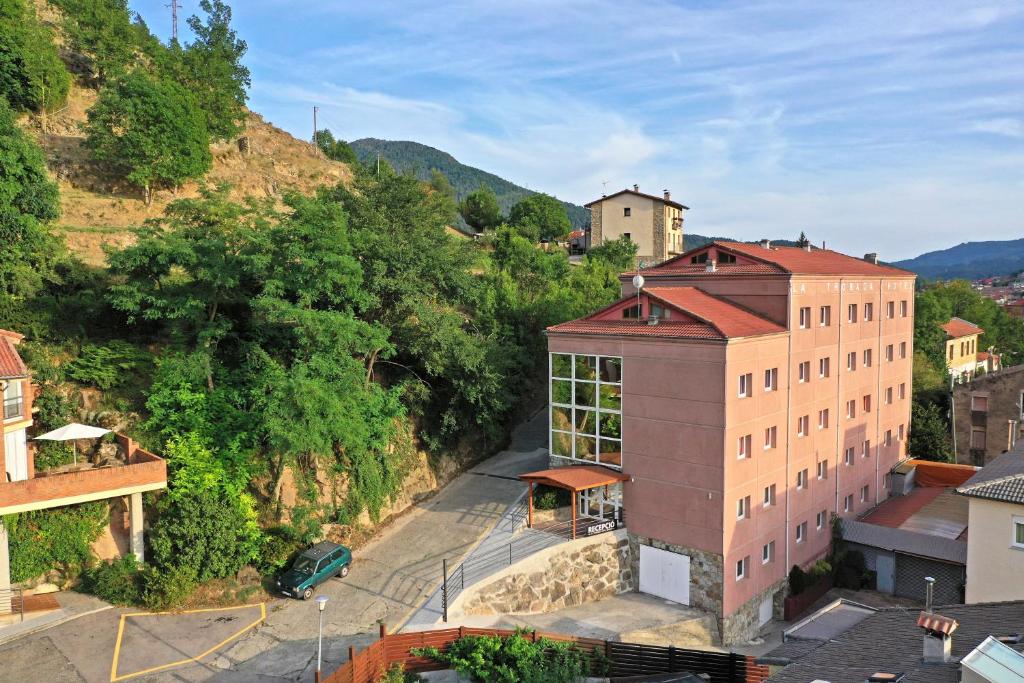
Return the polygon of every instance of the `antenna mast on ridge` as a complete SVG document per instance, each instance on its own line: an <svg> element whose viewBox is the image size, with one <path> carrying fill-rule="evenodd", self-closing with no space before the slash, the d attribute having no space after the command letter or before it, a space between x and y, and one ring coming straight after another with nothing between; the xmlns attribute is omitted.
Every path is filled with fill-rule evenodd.
<svg viewBox="0 0 1024 683"><path fill-rule="evenodd" d="M172 20L172 41L178 42L178 18L177 11L181 6L178 2L178 0L171 0L171 2L165 6L171 8Z"/></svg>

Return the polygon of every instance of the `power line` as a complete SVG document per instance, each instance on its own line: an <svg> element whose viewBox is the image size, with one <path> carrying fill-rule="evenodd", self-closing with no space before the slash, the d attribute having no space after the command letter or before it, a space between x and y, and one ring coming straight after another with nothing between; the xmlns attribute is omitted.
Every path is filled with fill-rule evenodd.
<svg viewBox="0 0 1024 683"><path fill-rule="evenodd" d="M165 6L171 8L172 22L172 41L178 41L178 15L177 10L181 8L181 6L177 0L171 0L171 2Z"/></svg>

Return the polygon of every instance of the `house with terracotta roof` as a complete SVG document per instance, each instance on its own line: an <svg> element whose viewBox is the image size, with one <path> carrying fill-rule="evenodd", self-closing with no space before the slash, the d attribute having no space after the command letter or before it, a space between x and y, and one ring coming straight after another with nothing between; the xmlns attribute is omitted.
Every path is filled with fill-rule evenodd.
<svg viewBox="0 0 1024 683"><path fill-rule="evenodd" d="M590 246L595 247L624 236L638 245L638 262L643 265L652 265L684 252L683 231L684 215L689 207L672 200L670 190L664 190L661 196L641 192L637 184L631 189L626 189L604 196L585 205L591 212Z"/></svg>
<svg viewBox="0 0 1024 683"><path fill-rule="evenodd" d="M639 272L621 275L623 299L588 316L548 328L550 375L550 458L552 467L600 466L626 474L622 482L574 499L581 514L613 508L616 519L623 519L633 548L640 591L715 613L724 643L750 640L781 606L788 570L794 565L808 566L828 551L831 515L853 518L888 498L888 472L905 454L909 423L915 274L879 263L874 255L861 259L822 249L716 241Z"/></svg>
<svg viewBox="0 0 1024 683"><path fill-rule="evenodd" d="M946 323L939 325L946 334L945 355L948 373L958 382L968 381L980 373L996 371L1000 368L999 356L991 349L978 352L978 338L985 332L982 328L961 318L953 317Z"/></svg>
<svg viewBox="0 0 1024 683"><path fill-rule="evenodd" d="M33 388L30 374L17 349L24 335L0 329L0 389L3 395L3 440L0 444L0 463L4 476L0 483L0 516L101 500L123 507L128 513L129 551L144 560L142 492L166 488L167 474L164 460L140 447L128 437L116 433L107 457L93 461L87 456L76 459L75 463L50 470L36 470L34 448L28 436L33 426ZM7 528L0 521L0 613L11 611L12 598Z"/></svg>

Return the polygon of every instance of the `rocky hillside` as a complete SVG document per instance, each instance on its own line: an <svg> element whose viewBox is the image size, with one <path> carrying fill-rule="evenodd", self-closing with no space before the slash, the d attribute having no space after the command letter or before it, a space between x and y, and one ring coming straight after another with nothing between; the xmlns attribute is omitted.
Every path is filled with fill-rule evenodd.
<svg viewBox="0 0 1024 683"><path fill-rule="evenodd" d="M103 263L102 244L124 244L131 240L130 229L162 213L167 203L178 198L198 195L199 183L187 183L175 194L168 191L157 193L151 205L146 206L139 191L107 175L90 160L81 129L88 109L96 99L96 91L74 85L65 108L47 118L45 133L39 118L25 118L24 124L37 138L47 155L49 168L60 185L62 215L57 228L64 232L70 248L87 262L96 265ZM258 114L249 113L243 136L236 141L212 145L213 167L203 182L214 184L226 183L232 186L234 196L279 197L289 191L310 192L321 185L347 181L352 176L347 165L324 158L312 144L299 140L262 119Z"/></svg>

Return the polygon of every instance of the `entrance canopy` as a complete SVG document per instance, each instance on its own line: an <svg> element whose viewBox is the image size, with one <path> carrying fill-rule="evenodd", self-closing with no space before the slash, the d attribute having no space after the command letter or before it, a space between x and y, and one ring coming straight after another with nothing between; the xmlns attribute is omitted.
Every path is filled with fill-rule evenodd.
<svg viewBox="0 0 1024 683"><path fill-rule="evenodd" d="M552 487L565 489L576 492L622 482L630 481L629 475L604 467L596 465L576 465L522 474L518 478L532 484L544 484Z"/></svg>

